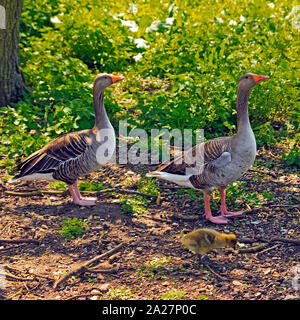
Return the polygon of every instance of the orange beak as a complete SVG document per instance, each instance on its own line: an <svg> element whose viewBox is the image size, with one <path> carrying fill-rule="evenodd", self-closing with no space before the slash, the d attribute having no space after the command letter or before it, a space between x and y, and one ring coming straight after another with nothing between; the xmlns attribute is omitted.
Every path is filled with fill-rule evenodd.
<svg viewBox="0 0 300 320"><path fill-rule="evenodd" d="M256 84L263 81L270 78L268 77L270 76L265 76L253 74L253 77Z"/></svg>
<svg viewBox="0 0 300 320"><path fill-rule="evenodd" d="M124 77L111 76L112 82L114 83L118 82L125 79L124 78Z"/></svg>

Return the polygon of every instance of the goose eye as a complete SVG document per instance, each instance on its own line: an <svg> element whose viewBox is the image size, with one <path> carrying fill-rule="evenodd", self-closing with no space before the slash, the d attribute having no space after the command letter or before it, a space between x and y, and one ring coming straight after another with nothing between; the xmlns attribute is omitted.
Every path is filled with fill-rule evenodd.
<svg viewBox="0 0 300 320"><path fill-rule="evenodd" d="M248 79L248 76L244 77L247 79Z"/></svg>

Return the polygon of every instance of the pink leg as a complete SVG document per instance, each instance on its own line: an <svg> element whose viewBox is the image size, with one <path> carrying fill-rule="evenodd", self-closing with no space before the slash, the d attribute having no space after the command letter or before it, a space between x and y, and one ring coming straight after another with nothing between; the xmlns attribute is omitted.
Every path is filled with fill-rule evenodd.
<svg viewBox="0 0 300 320"><path fill-rule="evenodd" d="M78 186L76 181L73 185L69 185L68 188L71 195L73 199L73 203L83 206L90 206L95 205L95 203L96 199L86 199L82 197L79 191Z"/></svg>
<svg viewBox="0 0 300 320"><path fill-rule="evenodd" d="M221 216L213 217L212 215L210 207L210 195L204 194L205 212L205 218L214 223L221 224L225 224L229 221L226 218L220 215Z"/></svg>
<svg viewBox="0 0 300 320"><path fill-rule="evenodd" d="M73 186L74 186L75 193L76 193L78 197L82 200L91 201L95 203L95 200L96 202L97 198L93 197L86 198L81 196L78 186L77 182L75 182Z"/></svg>
<svg viewBox="0 0 300 320"><path fill-rule="evenodd" d="M241 215L245 210L243 210L235 212L231 212L227 210L226 201L226 189L224 188L220 188L221 202L221 207L219 211L223 217L232 217Z"/></svg>

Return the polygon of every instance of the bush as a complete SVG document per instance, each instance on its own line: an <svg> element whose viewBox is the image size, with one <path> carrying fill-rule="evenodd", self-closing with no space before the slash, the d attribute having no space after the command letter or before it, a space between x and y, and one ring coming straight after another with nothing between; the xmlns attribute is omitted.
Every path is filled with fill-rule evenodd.
<svg viewBox="0 0 300 320"><path fill-rule="evenodd" d="M91 68L100 70L102 72L110 72L124 70L132 60L132 58L137 50L135 45L128 36L128 31L126 27L122 26L120 19L114 17L108 13L106 8L103 4L89 5L87 1L86 6L80 2L73 3L66 9L67 13L59 16L62 22L57 24L60 34L66 43L66 49L68 54L81 60Z"/></svg>
<svg viewBox="0 0 300 320"><path fill-rule="evenodd" d="M151 50L147 50L137 66L139 71L144 77L151 76L167 78L171 84L171 90L160 89L154 94L147 92L137 93L136 98L142 113L136 120L136 125L141 125L147 129L154 127L175 128L204 128L208 138L228 133L235 129L235 103L237 78L247 72L271 75L271 79L254 89L250 99L250 117L260 145L274 143L277 139L275 130L272 125L274 121L290 124L294 129L299 125L295 117L297 96L296 83L296 45L295 38L297 31L292 29L291 20L286 19L292 9L292 5L286 1L269 5L265 2L253 1L241 2L234 6L228 1L218 3L210 1L201 4L197 2L189 2L189 7L184 8L173 4L165 9L173 20L172 24L145 34L145 38L149 43ZM293 130L288 130L291 135Z"/></svg>
<svg viewBox="0 0 300 320"><path fill-rule="evenodd" d="M246 72L270 75L270 79L254 88L250 98L249 111L252 124L259 146L281 143L289 149L282 157L289 164L297 166L296 151L290 150L290 140L295 140L295 131L299 128L297 96L297 29L292 27L292 22L296 17L292 10L295 3L286 0L267 3L257 0L238 1L234 4L230 1L189 1L185 3L178 1L137 1L130 4L125 0L114 2L109 1L39 0L25 0L22 13L20 38L21 66L24 73L29 91L22 102L0 110L1 153L10 157L27 155L57 136L67 132L92 127L94 119L91 84L96 73L117 71L125 75L126 81L120 84L117 98L107 90L105 103L112 123L117 128L118 120L126 119L131 127L139 127L149 130L154 127L171 129L176 128L204 129L206 138L235 133L236 111L235 104L237 79Z"/></svg>

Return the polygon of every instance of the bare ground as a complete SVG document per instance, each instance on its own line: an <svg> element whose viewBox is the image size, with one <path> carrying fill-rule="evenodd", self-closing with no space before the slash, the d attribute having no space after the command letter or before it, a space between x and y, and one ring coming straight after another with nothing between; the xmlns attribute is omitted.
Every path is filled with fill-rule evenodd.
<svg viewBox="0 0 300 320"><path fill-rule="evenodd" d="M198 264L197 258L181 245L178 235L184 229L190 230L201 227L211 227L224 232L234 232L239 239L257 237L299 239L299 201L296 194L299 190L299 178L275 156L267 152L258 156L258 166L251 170L241 179L247 183L244 192L251 191L272 193L274 198L266 201L259 210L231 219L228 225L213 225L202 217L202 197L192 201L189 195L176 195L176 186L159 181L161 199L159 204L154 198L148 208L148 213L137 217L122 213L120 205L117 201L120 195L116 193L101 194L95 207L81 207L71 204L69 195L39 195L23 197L8 195L7 191L22 191L47 190L47 182L36 182L12 184L0 183L0 262L5 268L6 277L5 288L0 291L3 299L23 300L34 299L112 299L116 288L130 289L130 294L115 297L137 299L160 299L162 295L174 289L185 291L184 299L270 299L274 300L299 299L299 292L294 289L299 268L299 246L290 243L274 242L256 252L240 253L227 249L209 253L212 270ZM136 183L142 174L152 169L148 166L125 167L127 166L110 165L88 177L88 180L99 181L112 185L116 190L123 189L136 190ZM71 277L53 290L54 282L68 272L75 266L111 249L123 242L127 242L122 249L111 256L99 261L102 272L86 271ZM58 232L61 227L61 221L67 217L85 219L88 231L82 236L66 242ZM137 271L156 257L169 259L164 263L160 272L151 276ZM1 240L25 239L38 240L38 243L6 243ZM261 244L257 242L244 245L243 249ZM127 185L121 184L128 175L131 182ZM1 177L5 177L5 169L1 168ZM244 203L239 203L237 198L237 205L246 207Z"/></svg>

